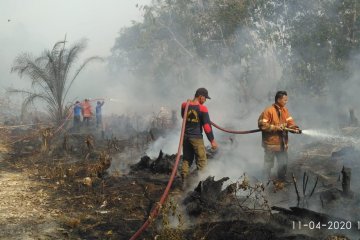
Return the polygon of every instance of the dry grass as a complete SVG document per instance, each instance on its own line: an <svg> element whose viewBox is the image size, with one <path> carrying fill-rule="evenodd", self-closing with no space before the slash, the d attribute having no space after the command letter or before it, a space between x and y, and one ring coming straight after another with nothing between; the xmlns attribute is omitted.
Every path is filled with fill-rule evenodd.
<svg viewBox="0 0 360 240"><path fill-rule="evenodd" d="M7 145L0 143L0 153L8 153L9 151L9 147Z"/></svg>
<svg viewBox="0 0 360 240"><path fill-rule="evenodd" d="M181 240L185 239L184 234L184 222L182 214L179 212L177 203L172 199L168 199L161 209L161 216L162 224L159 231L158 235L156 235L155 239L160 240Z"/></svg>

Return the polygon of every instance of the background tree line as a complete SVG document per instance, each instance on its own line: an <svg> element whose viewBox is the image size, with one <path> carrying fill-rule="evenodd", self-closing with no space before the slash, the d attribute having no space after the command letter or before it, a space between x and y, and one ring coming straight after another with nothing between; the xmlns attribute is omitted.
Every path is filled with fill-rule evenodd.
<svg viewBox="0 0 360 240"><path fill-rule="evenodd" d="M306 0L302 1L290 0L286 1L280 0L155 0L148 6L140 6L145 11L144 20L122 30L114 45L110 59L113 71L123 68L129 69L137 76L149 82L170 87L174 84L187 84L191 81L194 68L200 69L208 69L212 75L221 76L218 81L230 81L239 93L239 102L247 102L254 99L260 101L254 93L260 84L254 84L257 78L264 82L273 74L274 64L281 67L281 72L277 75L280 81L276 84L314 94L326 94L333 80L346 81L349 75L348 63L359 49L360 25L359 11L360 5L356 0ZM264 71L263 66L269 67Z"/></svg>
<svg viewBox="0 0 360 240"><path fill-rule="evenodd" d="M287 89L293 96L304 94L321 95L325 96L338 86L354 78L351 66L359 51L360 29L360 4L355 0L228 0L153 0L149 6L138 6L144 13L143 22L134 22L132 26L122 29L111 51L109 62L110 67L114 72L123 69L130 70L139 81L138 85L153 86L153 90L165 97L172 97L180 87L198 87L195 81L199 78L205 79L200 83L208 86L223 82L241 105L245 115L251 110L251 105L263 102L264 98L271 99L276 89ZM30 77L32 90L13 89L9 92L22 93L25 97L23 109L37 100L44 101L53 120L59 123L65 118L71 105L67 97L73 82L88 63L102 59L96 56L86 59L75 71L73 68L79 55L84 51L86 44L83 40L70 46L64 40L55 44L52 50L45 50L38 58L28 53L20 54L15 60L11 71Z"/></svg>

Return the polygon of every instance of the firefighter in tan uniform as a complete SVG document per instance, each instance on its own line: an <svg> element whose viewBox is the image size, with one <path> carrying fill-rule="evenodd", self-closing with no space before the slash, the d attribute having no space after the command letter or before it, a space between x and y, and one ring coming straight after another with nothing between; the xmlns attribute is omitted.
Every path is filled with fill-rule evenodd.
<svg viewBox="0 0 360 240"><path fill-rule="evenodd" d="M285 130L285 128L292 129L294 133L300 133L301 131L295 122L285 106L288 100L287 91L277 91L275 98L275 103L268 107L263 111L259 117L258 121L258 125L262 132L262 145L264 149L265 153L264 158L264 169L263 176L265 180L269 180L271 171L274 165L274 160L276 156L278 166L277 173L278 180L285 181L287 168L288 156L287 152L288 146L288 131Z"/></svg>

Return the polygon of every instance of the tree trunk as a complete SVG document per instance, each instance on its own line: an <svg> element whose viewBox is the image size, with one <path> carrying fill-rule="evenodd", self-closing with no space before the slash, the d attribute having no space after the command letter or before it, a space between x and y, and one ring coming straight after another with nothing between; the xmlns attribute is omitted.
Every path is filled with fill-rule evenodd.
<svg viewBox="0 0 360 240"><path fill-rule="evenodd" d="M353 192L350 190L351 174L351 168L345 168L343 165L343 168L341 172L342 174L342 184L343 194L348 197L352 197L353 196Z"/></svg>

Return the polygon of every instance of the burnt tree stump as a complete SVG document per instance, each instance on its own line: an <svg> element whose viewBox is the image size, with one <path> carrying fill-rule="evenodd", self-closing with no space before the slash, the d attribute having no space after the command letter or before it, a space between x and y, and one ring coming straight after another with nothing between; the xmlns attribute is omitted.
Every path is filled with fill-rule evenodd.
<svg viewBox="0 0 360 240"><path fill-rule="evenodd" d="M170 174L172 171L176 156L177 155L170 155L164 154L161 149L156 160L152 160L150 157L146 156L142 157L140 161L140 162L131 166L130 167L132 171L149 170L153 173L156 174Z"/></svg>
<svg viewBox="0 0 360 240"><path fill-rule="evenodd" d="M218 208L221 203L225 197L230 195L234 192L228 189L222 190L223 183L229 179L228 176L216 181L215 182L214 177L209 176L205 181L200 181L197 187L193 191L189 192L187 196L183 201L183 203L186 207L187 213L191 216L196 216L200 214L204 211Z"/></svg>
<svg viewBox="0 0 360 240"><path fill-rule="evenodd" d="M354 193L350 190L351 176L351 168L345 168L343 165L343 168L341 172L342 174L342 185L343 195L347 197L353 197Z"/></svg>
<svg viewBox="0 0 360 240"><path fill-rule="evenodd" d="M131 170L134 171L144 170L149 168L151 163L151 158L147 156L143 156L140 161L136 164L130 166Z"/></svg>
<svg viewBox="0 0 360 240"><path fill-rule="evenodd" d="M171 155L163 154L162 150L160 150L159 154L157 159L150 164L150 168L153 173L160 173L171 174L173 166L175 161L176 155Z"/></svg>

